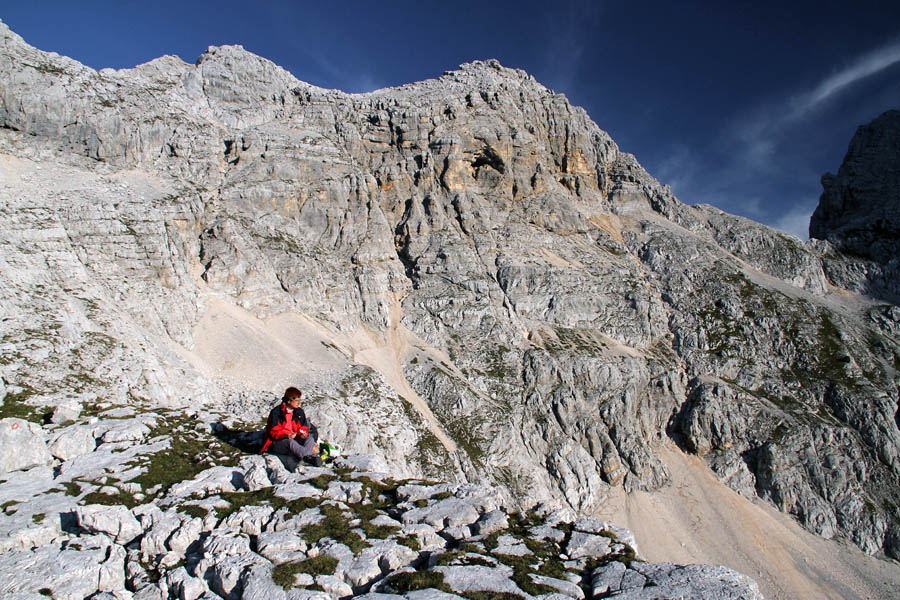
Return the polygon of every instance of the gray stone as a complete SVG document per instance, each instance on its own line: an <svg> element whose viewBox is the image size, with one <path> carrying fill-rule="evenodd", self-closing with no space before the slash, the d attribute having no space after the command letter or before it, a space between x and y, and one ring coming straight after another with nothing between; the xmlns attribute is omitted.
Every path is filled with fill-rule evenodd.
<svg viewBox="0 0 900 600"><path fill-rule="evenodd" d="M623 563L616 561L612 561L604 565L596 568L591 575L591 584L592 596L602 596L607 594L612 591L617 591L622 589L622 582L626 569Z"/></svg>
<svg viewBox="0 0 900 600"><path fill-rule="evenodd" d="M13 592L22 592L29 590L35 593L44 588L51 590L53 597L62 600L80 600L97 592L111 592L124 589L124 566L125 550L119 546L112 545L104 536L82 537L79 541L80 550L66 548L58 545L50 545L30 550L13 551L0 554L0 592L5 597Z"/></svg>
<svg viewBox="0 0 900 600"><path fill-rule="evenodd" d="M0 420L0 445L4 450L0 457L0 473L26 469L48 464L52 459L44 440L44 435L40 426L18 418L9 418Z"/></svg>
<svg viewBox="0 0 900 600"><path fill-rule="evenodd" d="M306 559L307 542L294 530L285 530L283 531L272 531L260 533L257 537L257 552L277 565L283 563Z"/></svg>
<svg viewBox="0 0 900 600"><path fill-rule="evenodd" d="M509 527L507 515L503 511L495 510L482 515L480 519L472 527L473 531L478 535L488 535L505 529Z"/></svg>
<svg viewBox="0 0 900 600"><path fill-rule="evenodd" d="M570 559L575 559L583 557L601 558L610 552L611 539L607 537L598 535L588 534L576 531L571 536L569 542L566 547L566 553Z"/></svg>
<svg viewBox="0 0 900 600"><path fill-rule="evenodd" d="M47 448L53 456L61 460L68 460L94 451L97 446L97 442L94 438L94 434L89 427L85 427L80 425L74 425L64 429L50 438Z"/></svg>
<svg viewBox="0 0 900 600"><path fill-rule="evenodd" d="M404 596L407 600L454 600L461 597L454 594L449 594L439 590L428 588L430 589L417 590L405 593Z"/></svg>
<svg viewBox="0 0 900 600"><path fill-rule="evenodd" d="M423 551L438 551L442 550L446 547L447 541L439 535L434 527L423 523L415 523L413 524L404 524L401 533L403 535L410 535L415 537L420 546Z"/></svg>
<svg viewBox="0 0 900 600"><path fill-rule="evenodd" d="M475 505L463 499L452 497L438 501L434 504L421 508L416 508L405 512L401 517L402 522L406 524L415 523L425 523L439 530L449 527L471 525L481 517Z"/></svg>
<svg viewBox="0 0 900 600"><path fill-rule="evenodd" d="M273 485L268 473L268 468L265 458L259 455L243 457L238 467L242 469L245 487L250 491L256 491Z"/></svg>
<svg viewBox="0 0 900 600"><path fill-rule="evenodd" d="M447 527L442 530L441 534L444 538L454 542L465 540L471 537L472 533L469 527L461 526L455 526L453 527Z"/></svg>
<svg viewBox="0 0 900 600"><path fill-rule="evenodd" d="M900 245L897 241L897 232L900 225L900 213L895 200L900 192L900 179L897 175L896 163L900 158L900 110L889 110L867 124L859 127L850 144L846 155L836 175L829 173L822 176L823 192L810 221L810 237L829 241L832 247L848 254L847 258L826 260L826 272L842 285L896 301L900 296L900 288L897 284L898 264L896 259L900 254ZM862 278L856 277L846 263L849 257L861 267Z"/></svg>
<svg viewBox="0 0 900 600"><path fill-rule="evenodd" d="M504 566L493 568L481 566L439 566L432 569L443 574L445 583L454 591L459 592L477 591L502 592L523 595L523 593L510 578L512 570Z"/></svg>
<svg viewBox="0 0 900 600"><path fill-rule="evenodd" d="M556 528L545 525L533 527L529 530L529 535L534 538L537 539L551 540L558 543L563 541L565 537L565 533Z"/></svg>
<svg viewBox="0 0 900 600"><path fill-rule="evenodd" d="M241 554L229 554L225 556L216 556L212 563L206 571L210 589L217 594L228 600L240 600L246 580L241 576L255 565L271 565L266 560L253 553L248 551Z"/></svg>
<svg viewBox="0 0 900 600"><path fill-rule="evenodd" d="M443 483L429 485L407 484L397 487L397 498L402 501L414 502L418 500L428 500L439 494L452 494L460 487L457 484Z"/></svg>
<svg viewBox="0 0 900 600"><path fill-rule="evenodd" d="M55 424L63 424L77 420L80 415L82 408L81 402L77 400L71 399L57 405L52 414L50 421Z"/></svg>
<svg viewBox="0 0 900 600"><path fill-rule="evenodd" d="M358 471L368 471L376 473L384 473L391 472L384 457L371 454L352 454L335 457L334 466L341 468L349 468Z"/></svg>
<svg viewBox="0 0 900 600"><path fill-rule="evenodd" d="M79 526L92 533L101 533L108 536L117 544L125 546L144 532L141 525L129 509L121 506L86 505L75 509L76 518Z"/></svg>
<svg viewBox="0 0 900 600"><path fill-rule="evenodd" d="M263 532L266 525L270 520L274 513L274 509L270 506L263 505L259 506L244 506L224 519L221 526L234 528L241 532L251 536L258 536Z"/></svg>
<svg viewBox="0 0 900 600"><path fill-rule="evenodd" d="M328 488L323 495L324 497L350 504L358 503L362 501L363 488L363 484L359 482L341 482L337 481L330 483Z"/></svg>
<svg viewBox="0 0 900 600"><path fill-rule="evenodd" d="M165 584L169 590L169 594L179 600L196 600L209 590L204 580L190 576L184 567L179 567L169 571L165 574Z"/></svg>
<svg viewBox="0 0 900 600"><path fill-rule="evenodd" d="M321 587L325 592L339 598L352 595L353 591L350 585L349 585L337 577L330 575L318 575L315 579L317 585Z"/></svg>
<svg viewBox="0 0 900 600"><path fill-rule="evenodd" d="M637 554L637 543L634 534L630 530L596 518L590 517L583 517L576 520L573 524L574 530L597 534L604 533L607 537L611 534L617 540L631 547Z"/></svg>
<svg viewBox="0 0 900 600"><path fill-rule="evenodd" d="M152 424L152 418L148 423L147 419L138 418L122 421L105 421L106 426L104 431L98 433L98 437L103 443L134 442L143 440L150 432L150 424Z"/></svg>
<svg viewBox="0 0 900 600"><path fill-rule="evenodd" d="M499 554L503 554L515 556L523 556L533 554L521 539L519 539L510 535L500 535L497 540L497 546L494 552Z"/></svg>
<svg viewBox="0 0 900 600"><path fill-rule="evenodd" d="M708 598L718 600L763 600L757 584L747 577L724 567L701 565L676 566L669 563L650 564L637 562L632 564L634 569L642 575L639 582L625 588L627 577L623 577L623 586L621 592L613 596L630 600L647 600L669 597Z"/></svg>
<svg viewBox="0 0 900 600"><path fill-rule="evenodd" d="M230 467L213 467L200 473L191 480L181 482L174 485L169 489L168 496L178 498L190 497L195 495L204 496L211 493L226 492L234 492L244 487L243 472Z"/></svg>
<svg viewBox="0 0 900 600"><path fill-rule="evenodd" d="M311 508L301 511L298 515L289 516L285 509L278 510L273 518L267 526L268 530L280 531L287 530L297 530L318 523L324 519L325 517L318 508Z"/></svg>
<svg viewBox="0 0 900 600"><path fill-rule="evenodd" d="M288 596L286 591L272 581L272 569L271 565L259 563L252 565L245 569L241 576L239 586L241 600L288 600Z"/></svg>
<svg viewBox="0 0 900 600"><path fill-rule="evenodd" d="M371 519L370 522L373 525L377 527L394 527L401 528L403 527L402 523L384 514L379 514L379 515Z"/></svg>
<svg viewBox="0 0 900 600"><path fill-rule="evenodd" d="M541 585L546 585L554 588L566 596L578 600L583 600L585 596L583 591L580 586L569 581L554 578L535 574L531 574L530 577L534 583Z"/></svg>
<svg viewBox="0 0 900 600"><path fill-rule="evenodd" d="M276 485L274 491L275 495L289 501L301 498L317 498L323 496L323 490L306 483L294 482L289 482Z"/></svg>

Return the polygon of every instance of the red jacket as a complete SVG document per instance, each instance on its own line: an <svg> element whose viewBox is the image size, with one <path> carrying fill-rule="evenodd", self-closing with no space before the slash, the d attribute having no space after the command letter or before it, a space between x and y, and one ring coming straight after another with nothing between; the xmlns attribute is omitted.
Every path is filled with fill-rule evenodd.
<svg viewBox="0 0 900 600"><path fill-rule="evenodd" d="M302 408L291 409L285 401L278 406L274 407L268 417L265 431L266 435L260 453L265 452L274 440L289 438L299 434L305 438L309 433L308 422Z"/></svg>

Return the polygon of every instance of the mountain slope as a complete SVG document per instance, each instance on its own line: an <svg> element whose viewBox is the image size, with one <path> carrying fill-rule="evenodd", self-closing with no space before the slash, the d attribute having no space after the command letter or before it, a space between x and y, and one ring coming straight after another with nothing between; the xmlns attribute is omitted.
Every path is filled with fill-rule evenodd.
<svg viewBox="0 0 900 600"><path fill-rule="evenodd" d="M43 405L75 392L87 404L100 397L151 398L174 405L223 403L239 415L262 415L270 392L297 383L309 391L310 411L330 436L350 449L384 455L398 474L500 484L512 503L561 502L582 513L596 511L612 489L653 490L668 483L668 473L655 448L671 439L704 458L721 480L748 497L760 496L823 537L846 537L870 553L900 557L898 385L900 309L834 286L823 269L826 251L712 207L683 205L578 109L522 73L491 62L468 64L437 79L356 96L313 87L238 47L211 47L193 66L167 56L130 70L96 72L74 61L35 50L3 26L0 71L0 150L3 154L3 372L8 404Z"/></svg>

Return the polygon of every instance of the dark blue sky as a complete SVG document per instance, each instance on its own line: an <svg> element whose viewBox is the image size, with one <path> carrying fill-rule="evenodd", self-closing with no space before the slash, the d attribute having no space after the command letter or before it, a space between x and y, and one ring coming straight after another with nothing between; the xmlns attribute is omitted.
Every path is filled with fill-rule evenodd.
<svg viewBox="0 0 900 600"><path fill-rule="evenodd" d="M192 63L209 45L238 44L279 64L300 79L319 86L359 92L435 77L473 59L497 58L505 66L521 68L588 111L593 119L685 203L705 202L805 237L809 216L819 199L821 173L837 170L856 127L890 108L900 108L900 1L663 2L549 2L331 1L211 2L55 1L8 2L0 11L0 19L32 45L72 57L92 67L131 67L168 53Z"/></svg>

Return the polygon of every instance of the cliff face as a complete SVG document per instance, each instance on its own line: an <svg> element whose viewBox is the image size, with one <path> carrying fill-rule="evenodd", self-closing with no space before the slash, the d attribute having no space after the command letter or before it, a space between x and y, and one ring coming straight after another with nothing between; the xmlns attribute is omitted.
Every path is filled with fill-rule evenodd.
<svg viewBox="0 0 900 600"><path fill-rule="evenodd" d="M307 389L310 411L328 436L350 450L383 455L397 474L497 484L511 503L558 502L588 513L601 504L609 488L654 489L668 480L654 447L671 439L703 457L723 481L748 497L761 496L823 537L847 536L868 552L900 556L900 427L897 392L900 381L900 308L875 302L826 266L844 259L839 247L803 243L768 228L707 206L687 207L650 176L580 109L523 73L492 62L468 64L437 79L356 96L311 86L238 47L212 47L193 66L167 56L129 70L97 72L66 58L37 51L4 27L0 31L0 147L4 176L0 239L4 407L46 405L73 394L84 405L105 401L226 406L234 415L258 417L272 397L262 395L293 383Z"/></svg>
<svg viewBox="0 0 900 600"><path fill-rule="evenodd" d="M845 158L837 174L825 174L821 180L824 190L810 224L810 236L828 242L843 254L840 258L827 260L825 264L828 275L844 287L888 299L896 305L900 296L900 258L900 143L900 111L891 109L868 124L860 127L851 141Z"/></svg>

